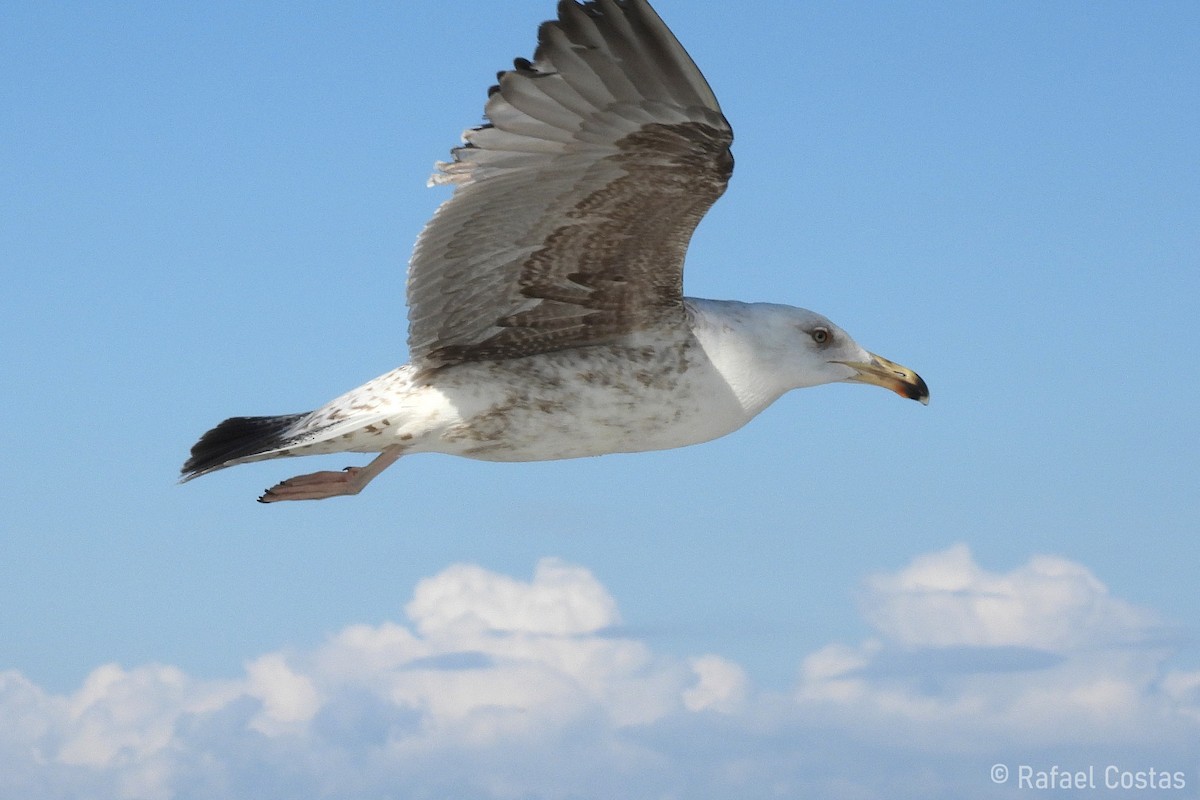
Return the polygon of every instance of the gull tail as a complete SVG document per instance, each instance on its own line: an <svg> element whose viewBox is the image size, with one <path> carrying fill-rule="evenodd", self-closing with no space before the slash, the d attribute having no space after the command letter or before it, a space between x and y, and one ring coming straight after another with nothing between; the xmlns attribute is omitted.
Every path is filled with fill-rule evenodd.
<svg viewBox="0 0 1200 800"><path fill-rule="evenodd" d="M183 464L181 482L185 482L205 474L237 464L271 458L294 441L293 432L297 422L309 416L311 412L276 416L238 417L227 419L204 434L191 450L189 459Z"/></svg>

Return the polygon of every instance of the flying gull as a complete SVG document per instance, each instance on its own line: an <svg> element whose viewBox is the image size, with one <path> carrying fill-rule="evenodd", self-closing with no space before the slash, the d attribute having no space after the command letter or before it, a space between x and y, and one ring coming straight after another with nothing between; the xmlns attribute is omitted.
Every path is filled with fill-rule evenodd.
<svg viewBox="0 0 1200 800"><path fill-rule="evenodd" d="M438 452L491 461L537 461L673 448L707 441L737 430L788 390L842 381L874 384L927 404L927 385L914 371L864 350L841 328L813 311L783 305L699 299L682 296L683 260L693 229L725 189L733 168L732 132L709 85L682 46L645 0L562 0L557 19L541 24L534 60L517 59L488 94L485 125L469 130L429 182L456 187L418 238L407 276L410 362L308 413L227 419L201 437L183 468L183 481L234 465L289 456L350 452L380 453L369 465L296 476L265 491L261 503L353 495L404 454Z"/></svg>

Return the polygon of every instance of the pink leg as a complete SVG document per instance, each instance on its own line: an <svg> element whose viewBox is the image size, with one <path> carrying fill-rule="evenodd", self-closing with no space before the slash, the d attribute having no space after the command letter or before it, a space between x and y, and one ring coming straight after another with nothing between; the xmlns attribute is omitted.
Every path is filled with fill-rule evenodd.
<svg viewBox="0 0 1200 800"><path fill-rule="evenodd" d="M297 500L315 500L338 496L358 494L370 481L398 459L405 449L397 444L386 449L365 467L348 467L341 471L324 471L293 477L270 488L259 498L259 502L266 503Z"/></svg>

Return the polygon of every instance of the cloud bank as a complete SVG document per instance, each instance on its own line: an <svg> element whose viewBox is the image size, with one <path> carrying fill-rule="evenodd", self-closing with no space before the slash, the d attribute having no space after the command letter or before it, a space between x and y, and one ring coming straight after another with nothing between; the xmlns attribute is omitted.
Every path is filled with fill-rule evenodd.
<svg viewBox="0 0 1200 800"><path fill-rule="evenodd" d="M1154 614L1114 597L1086 567L1059 557L1037 556L1011 572L1000 574L979 568L964 544L921 557L897 573L874 576L867 581L863 613L878 635L857 645L834 644L804 658L797 700L842 721L855 720L878 735L902 735L940 747L977 748L999 743L1007 748L1130 743L1140 741L1184 742L1196 733L1199 673L1165 668L1180 633L1164 626Z"/></svg>
<svg viewBox="0 0 1200 800"><path fill-rule="evenodd" d="M220 681L194 679L173 665L100 666L70 695L49 694L16 671L0 672L0 798L120 798L134 800L200 798L542 798L991 797L996 789L980 766L1020 751L1083 759L1118 752L1187 774L1192 788L1200 784L1200 672L1170 668L1171 639L1154 614L1115 598L1087 568L1066 559L1038 556L1007 574L983 570L963 545L919 557L897 573L874 575L863 583L862 611L874 634L862 643L833 643L811 654L797 653L797 682L787 694L757 691L740 665L713 653L682 658L656 653L647 642L611 633L621 621L616 602L588 570L553 559L543 559L528 582L462 563L418 583L404 611L408 621L347 627L313 650L266 653L248 663L241 677Z"/></svg>

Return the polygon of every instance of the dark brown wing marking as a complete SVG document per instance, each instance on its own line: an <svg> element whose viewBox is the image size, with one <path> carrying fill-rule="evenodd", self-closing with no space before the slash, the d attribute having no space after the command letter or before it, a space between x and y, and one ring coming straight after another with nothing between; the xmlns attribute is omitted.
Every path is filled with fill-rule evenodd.
<svg viewBox="0 0 1200 800"><path fill-rule="evenodd" d="M593 192L564 214L563 224L520 266L519 295L541 301L530 309L502 316L494 323L502 330L476 344L443 346L432 351L427 358L443 363L471 360L512 358L555 350L608 342L647 327L683 322L681 267L693 230L712 203L723 193L734 162L728 148L732 135L699 123L672 125L651 124L617 143L623 154L611 159L622 165L626 175Z"/></svg>
<svg viewBox="0 0 1200 800"><path fill-rule="evenodd" d="M514 69L501 74L485 108L490 123L463 134L466 143L432 181L457 184L454 195L443 205L418 240L409 275L410 349L414 364L428 368L469 360L513 358L562 349L607 343L648 327L683 324L682 271L687 246L698 222L724 190L732 170L732 132L701 73L645 0L600 0L580 5L569 0L560 4L558 20L542 24L534 61L516 60Z"/></svg>

